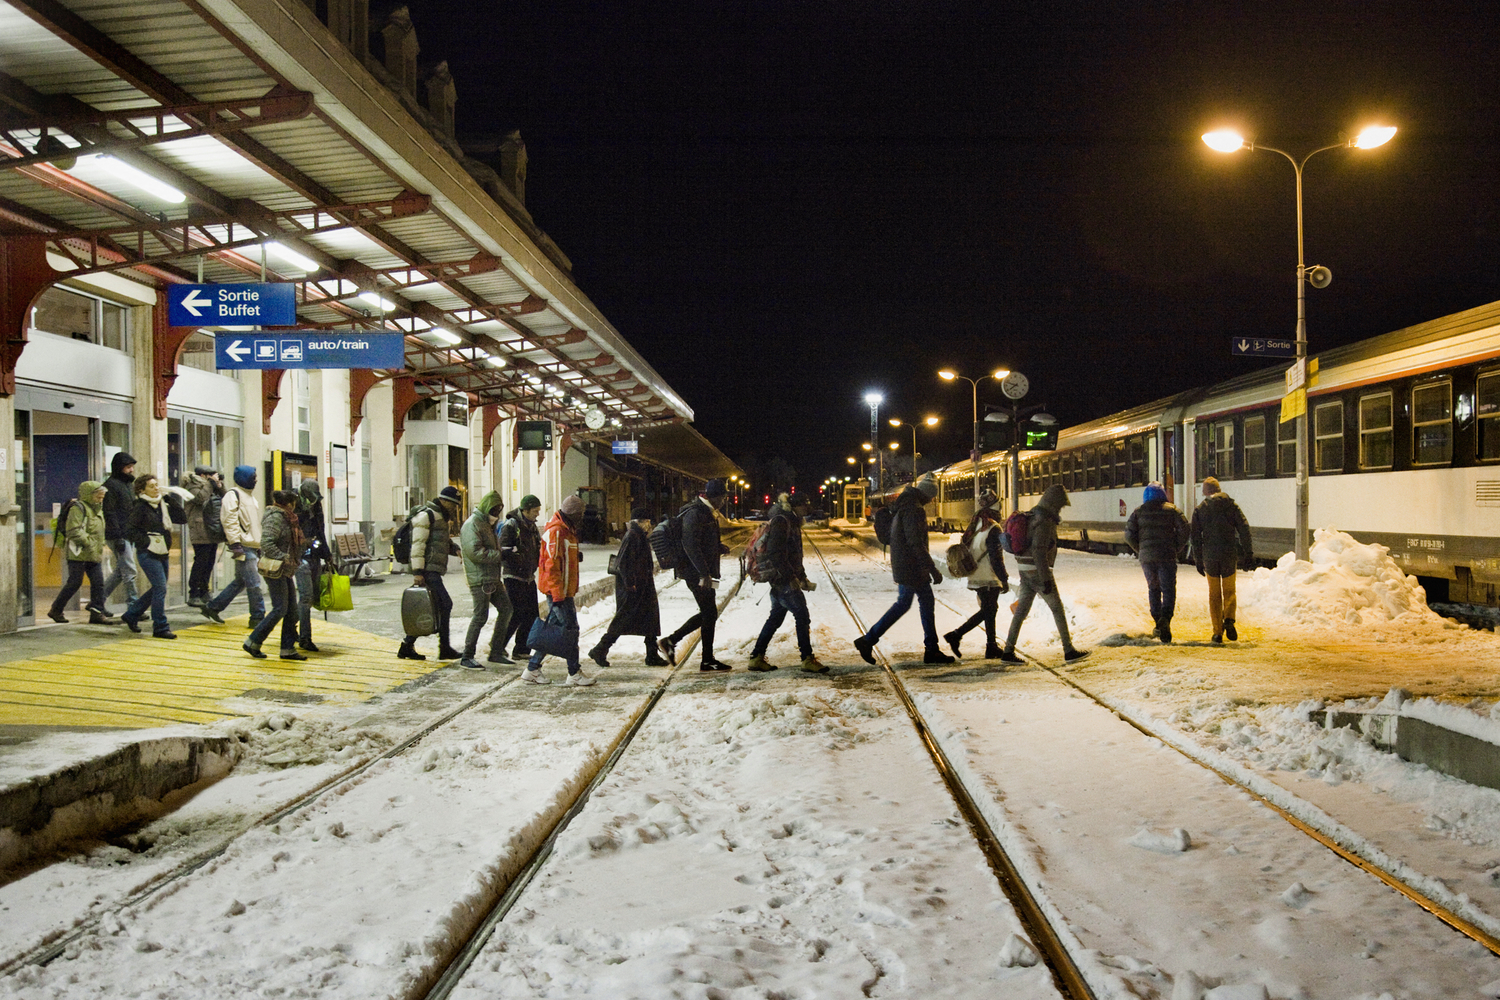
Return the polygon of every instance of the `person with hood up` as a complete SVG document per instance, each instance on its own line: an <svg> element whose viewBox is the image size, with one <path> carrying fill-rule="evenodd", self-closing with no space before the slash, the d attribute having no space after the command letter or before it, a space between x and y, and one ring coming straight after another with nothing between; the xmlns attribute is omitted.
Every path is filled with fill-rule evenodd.
<svg viewBox="0 0 1500 1000"><path fill-rule="evenodd" d="M103 482L107 493L102 505L106 544L113 557L113 569L104 583L102 601L107 603L118 586L124 585L127 605L135 600L138 595L135 553L126 536L127 524L135 498L134 484L136 460L127 452L116 452L111 461L111 475Z"/></svg>
<svg viewBox="0 0 1500 1000"><path fill-rule="evenodd" d="M651 523L649 511L641 506L633 509L616 558L614 587L616 611L604 636L588 653L589 658L601 667L609 667L607 654L614 642L624 634L644 636L646 666L665 666L668 662L658 653L657 638L661 632L658 600L654 580L654 564L648 536Z"/></svg>
<svg viewBox="0 0 1500 1000"><path fill-rule="evenodd" d="M1000 595L1009 591L1008 576L1004 561L1001 540L1003 530L998 510L999 498L993 490L984 487L978 499L978 509L961 537L960 543L968 547L976 560L976 568L967 578L968 588L976 593L979 610L959 627L945 634L944 638L956 657L960 656L960 641L967 632L982 625L986 636L985 659L998 659L1002 651L996 641L996 620Z"/></svg>
<svg viewBox="0 0 1500 1000"><path fill-rule="evenodd" d="M262 516L259 502L254 493L258 475L252 465L239 465L233 471L233 485L223 496L220 512L223 531L235 564L235 577L220 593L202 606L199 613L217 624L225 624L220 614L242 591L246 591L249 605L249 628L254 629L265 617L264 585L258 570L261 544Z"/></svg>
<svg viewBox="0 0 1500 1000"><path fill-rule="evenodd" d="M323 570L331 562L331 553L326 538L325 517L321 487L315 479L306 479L300 485L297 492L296 517L298 527L304 542L300 565L296 573L297 603L298 647L311 653L319 651L312 638L312 609L319 592Z"/></svg>
<svg viewBox="0 0 1500 1000"><path fill-rule="evenodd" d="M720 573L720 557L728 552L721 539L717 513L727 496L723 479L706 481L704 489L695 499L682 507L677 515L681 521L683 558L678 561L673 573L685 583L697 603L697 612L670 634L659 640L658 647L668 660L676 664L676 644L696 629L700 630L701 672L727 671L733 668L715 658L713 648L718 612L715 591Z"/></svg>
<svg viewBox="0 0 1500 1000"><path fill-rule="evenodd" d="M305 546L296 515L298 493L279 489L273 493L271 506L267 509L262 520L260 562L271 599L271 610L255 627L241 646L253 659L267 658L261 650L262 644L280 621L282 628L280 642L280 659L300 661L308 659L297 651L297 593L295 583L300 556Z"/></svg>
<svg viewBox="0 0 1500 1000"><path fill-rule="evenodd" d="M581 497L573 495L566 498L542 531L542 544L538 572L539 585L549 600L549 618L554 611L563 627L569 629L578 629L574 598L579 586L580 555L578 537L584 506ZM590 686L596 683L595 678L585 675L575 654L567 663L568 675L564 683L568 686ZM534 649L522 679L537 684L549 683L540 670L545 654Z"/></svg>
<svg viewBox="0 0 1500 1000"><path fill-rule="evenodd" d="M1207 477L1202 484L1203 499L1197 507L1192 518L1190 535L1192 556L1198 573L1208 579L1212 643L1221 644L1225 638L1237 642L1235 573L1237 567L1249 571L1254 568L1253 546L1248 521L1236 502L1222 490L1216 477Z"/></svg>
<svg viewBox="0 0 1500 1000"><path fill-rule="evenodd" d="M1147 582L1150 611L1155 625L1155 634L1164 644L1172 642L1170 624L1175 611L1176 583L1178 557L1185 550L1190 538L1190 526L1182 512L1168 501L1165 488L1157 481L1145 486L1142 505L1132 512L1127 520L1125 536L1127 544L1136 552Z"/></svg>
<svg viewBox="0 0 1500 1000"><path fill-rule="evenodd" d="M1023 662L1014 652L1020 629L1031 608L1035 597L1039 594L1052 611L1066 661L1070 662L1085 658L1089 651L1079 650L1072 645L1065 611L1056 587L1053 571L1057 550L1057 529L1062 508L1071 504L1063 485L1055 484L1047 488L1039 502L1028 514L1028 530L1025 551L1015 555L1020 578L1019 591L1005 646L998 659L1011 664Z"/></svg>
<svg viewBox="0 0 1500 1000"><path fill-rule="evenodd" d="M487 659L492 662L509 665L514 662L504 652L506 630L513 611L507 589L502 580L502 560L499 541L495 528L504 507L499 492L491 491L481 498L470 517L463 524L460 535L463 563L472 599L473 609L459 666L471 669L483 669L483 665L475 659L480 634L488 619L491 606L496 610L496 620Z"/></svg>
<svg viewBox="0 0 1500 1000"><path fill-rule="evenodd" d="M518 507L508 512L498 534L502 558L501 573L512 607L512 615L499 641L491 640L494 648L503 649L514 634L515 640L512 658L517 661L529 658L530 649L527 643L532 623L536 620L539 601L536 579L541 547L541 535L536 523L543 505L538 497L529 494L523 497Z"/></svg>
<svg viewBox="0 0 1500 1000"><path fill-rule="evenodd" d="M764 531L763 556L757 563L757 575L770 584L771 610L754 646L747 669L756 673L779 669L765 659L765 655L775 634L789 612L793 616L796 638L802 659L800 669L810 673L824 673L829 669L813 655L810 637L810 618L804 593L808 585L803 559L802 519L808 508L805 499L799 498L794 502L789 493L780 493Z"/></svg>
<svg viewBox="0 0 1500 1000"><path fill-rule="evenodd" d="M930 556L927 518L923 507L937 495L938 483L931 474L924 474L915 484L905 487L892 504L893 511L889 548L893 579L898 587L897 600L866 634L854 640L853 645L867 663L874 664L873 650L876 643L910 608L914 597L918 603L924 638L924 664L945 664L956 661L941 651L935 624L935 598L931 587L942 582L942 575Z"/></svg>
<svg viewBox="0 0 1500 1000"><path fill-rule="evenodd" d="M456 529L462 529L458 520L462 497L457 487L450 485L443 488L432 502L421 506L411 517L411 546L410 567L417 585L428 589L436 618L440 645L438 657L445 660L458 660L463 654L450 645L450 626L453 603L443 579L451 556L462 556L458 540L454 536ZM406 635L397 653L400 658L422 660L427 658L415 650L416 636Z"/></svg>
<svg viewBox="0 0 1500 1000"><path fill-rule="evenodd" d="M212 499L223 494L224 490L217 471L204 466L196 466L193 472L182 475L180 485L192 495L186 503L189 541L193 549L193 561L189 576L189 595L187 601L188 606L201 608L207 601L212 574L218 555L218 544L222 539L209 533L205 520L205 510Z"/></svg>
<svg viewBox="0 0 1500 1000"><path fill-rule="evenodd" d="M105 522L102 507L107 491L103 483L98 481L85 481L80 485L76 501L65 511L59 533L63 537L68 567L67 580L55 599L48 614L53 621L67 624L63 610L79 589L86 574L90 585L88 608L90 624L113 624L114 620L105 609L104 599L103 576L100 565L105 547Z"/></svg>
<svg viewBox="0 0 1500 1000"><path fill-rule="evenodd" d="M150 584L150 589L131 602L121 619L132 632L140 633L139 622L149 605L151 611L154 637L164 639L177 639L167 619L165 610L169 562L174 524L186 523L187 517L178 493L163 493L155 475L145 474L136 478L133 487L136 497L130 511L125 533L135 551L140 568Z"/></svg>

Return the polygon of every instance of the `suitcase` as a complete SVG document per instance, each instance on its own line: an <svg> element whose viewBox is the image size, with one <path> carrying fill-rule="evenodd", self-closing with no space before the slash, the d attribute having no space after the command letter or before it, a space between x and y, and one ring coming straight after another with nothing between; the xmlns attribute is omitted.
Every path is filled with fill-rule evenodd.
<svg viewBox="0 0 1500 1000"><path fill-rule="evenodd" d="M430 593L424 586L412 586L402 593L401 609L403 628L407 636L417 637L431 635L437 631L436 616Z"/></svg>

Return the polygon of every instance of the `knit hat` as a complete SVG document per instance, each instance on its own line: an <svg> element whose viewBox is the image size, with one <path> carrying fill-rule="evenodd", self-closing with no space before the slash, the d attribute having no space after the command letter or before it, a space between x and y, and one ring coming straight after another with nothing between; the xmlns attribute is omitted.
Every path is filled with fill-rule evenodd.
<svg viewBox="0 0 1500 1000"><path fill-rule="evenodd" d="M579 517L582 514L584 507L583 499L575 494L569 496L563 500L560 509L561 513L568 517L573 518Z"/></svg>
<svg viewBox="0 0 1500 1000"><path fill-rule="evenodd" d="M644 507L635 507L631 509L631 519L637 521L650 519L650 514L648 509Z"/></svg>
<svg viewBox="0 0 1500 1000"><path fill-rule="evenodd" d="M1203 496L1207 497L1220 492L1221 488L1218 480L1214 477L1207 477L1202 484L1202 492Z"/></svg>
<svg viewBox="0 0 1500 1000"><path fill-rule="evenodd" d="M712 500L720 499L726 495L724 480L720 479L711 479L706 482L701 494L707 499Z"/></svg>
<svg viewBox="0 0 1500 1000"><path fill-rule="evenodd" d="M111 461L111 472L118 474L123 473L124 469L129 466L136 464L136 459L128 453L122 451L116 453Z"/></svg>
<svg viewBox="0 0 1500 1000"><path fill-rule="evenodd" d="M257 474L255 467L251 465L242 465L234 467L233 480L236 485L243 489L250 490L256 486Z"/></svg>
<svg viewBox="0 0 1500 1000"><path fill-rule="evenodd" d="M1164 501L1167 499L1167 494L1162 484L1158 482L1151 482L1144 488L1143 498L1143 502Z"/></svg>
<svg viewBox="0 0 1500 1000"><path fill-rule="evenodd" d="M1047 509L1054 514L1059 514L1062 508L1071 504L1066 491L1062 484L1055 484L1047 488L1037 506Z"/></svg>
<svg viewBox="0 0 1500 1000"><path fill-rule="evenodd" d="M217 475L217 470L203 465L199 465L194 467L194 473L201 476Z"/></svg>
<svg viewBox="0 0 1500 1000"><path fill-rule="evenodd" d="M999 502L999 497L994 491L988 488L983 488L979 494L978 505L978 509L984 509L996 506Z"/></svg>
<svg viewBox="0 0 1500 1000"><path fill-rule="evenodd" d="M523 511L535 508L540 508L543 502L535 495L528 494L523 497L519 505L518 509Z"/></svg>
<svg viewBox="0 0 1500 1000"><path fill-rule="evenodd" d="M445 500L457 505L462 504L462 497L457 487L450 485L443 488L435 498L439 500Z"/></svg>
<svg viewBox="0 0 1500 1000"><path fill-rule="evenodd" d="M916 481L914 485L917 490L922 493L927 500L931 500L937 495L938 489L938 481L929 473L924 475Z"/></svg>
<svg viewBox="0 0 1500 1000"><path fill-rule="evenodd" d="M322 498L322 493L321 488L315 479L307 479L302 481L299 487L299 492L303 498L310 506L319 502Z"/></svg>

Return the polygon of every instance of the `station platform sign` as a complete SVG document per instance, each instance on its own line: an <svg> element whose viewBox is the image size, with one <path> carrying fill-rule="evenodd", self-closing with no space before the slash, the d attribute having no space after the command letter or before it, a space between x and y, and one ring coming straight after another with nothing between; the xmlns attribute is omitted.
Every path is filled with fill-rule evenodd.
<svg viewBox="0 0 1500 1000"><path fill-rule="evenodd" d="M1296 341L1291 339L1274 339L1237 337L1231 340L1231 356L1240 357L1288 358L1296 357Z"/></svg>
<svg viewBox="0 0 1500 1000"><path fill-rule="evenodd" d="M405 367L405 339L403 334L341 331L278 331L274 332L219 333L215 337L215 360L217 369L401 369Z"/></svg>
<svg viewBox="0 0 1500 1000"><path fill-rule="evenodd" d="M178 327L207 326L294 326L297 322L294 283L245 283L168 285L168 324Z"/></svg>

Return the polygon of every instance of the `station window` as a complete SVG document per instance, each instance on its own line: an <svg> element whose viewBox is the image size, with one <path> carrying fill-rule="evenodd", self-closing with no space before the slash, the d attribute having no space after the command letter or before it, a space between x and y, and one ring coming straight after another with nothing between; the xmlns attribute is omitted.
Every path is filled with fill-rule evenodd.
<svg viewBox="0 0 1500 1000"><path fill-rule="evenodd" d="M1292 475L1296 473L1296 428L1297 424L1294 419L1278 423L1277 440L1277 471L1283 475Z"/></svg>
<svg viewBox="0 0 1500 1000"><path fill-rule="evenodd" d="M1420 465L1446 464L1451 461L1453 432L1452 421L1451 382L1445 381L1413 388L1413 464Z"/></svg>
<svg viewBox="0 0 1500 1000"><path fill-rule="evenodd" d="M1265 416L1246 417L1244 422L1243 435L1244 465L1244 474L1248 479L1265 476Z"/></svg>
<svg viewBox="0 0 1500 1000"><path fill-rule="evenodd" d="M54 285L41 294L34 308L32 326L42 331L123 351L129 350L129 308L97 297Z"/></svg>
<svg viewBox="0 0 1500 1000"><path fill-rule="evenodd" d="M1360 469L1385 469L1393 467L1393 396L1389 391L1360 397L1359 406L1359 429L1360 433L1359 464Z"/></svg>
<svg viewBox="0 0 1500 1000"><path fill-rule="evenodd" d="M1477 380L1476 407L1479 426L1478 456L1480 460L1500 460L1500 370L1479 375Z"/></svg>
<svg viewBox="0 0 1500 1000"><path fill-rule="evenodd" d="M1318 405L1314 411L1315 472L1340 472L1343 468L1344 425L1342 400Z"/></svg>

